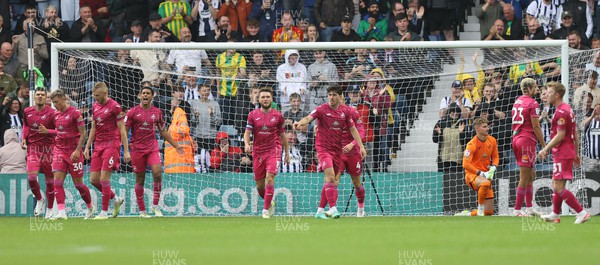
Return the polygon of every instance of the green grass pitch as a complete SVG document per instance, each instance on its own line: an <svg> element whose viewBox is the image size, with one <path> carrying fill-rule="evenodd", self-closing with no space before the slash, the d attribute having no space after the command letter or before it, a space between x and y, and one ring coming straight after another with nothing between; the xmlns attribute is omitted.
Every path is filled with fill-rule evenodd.
<svg viewBox="0 0 600 265"><path fill-rule="evenodd" d="M77 218L55 222L29 218L1 218L0 263L5 264L181 264L344 264L426 264L597 264L600 259L600 224L597 217L582 225L573 225L574 217L563 217L560 224L545 223L536 218L494 217L373 217L361 218L345 217L335 220L319 220L309 217L275 216L267 220L256 217L231 217L163 218L142 219L121 217L104 221L84 220Z"/></svg>

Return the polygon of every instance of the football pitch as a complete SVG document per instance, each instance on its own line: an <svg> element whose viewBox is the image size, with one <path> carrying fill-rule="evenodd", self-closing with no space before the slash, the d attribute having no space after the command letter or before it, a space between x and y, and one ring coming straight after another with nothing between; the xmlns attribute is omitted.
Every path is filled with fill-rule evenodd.
<svg viewBox="0 0 600 265"><path fill-rule="evenodd" d="M255 217L222 217L160 218L144 219L123 217L100 221L72 218L65 221L49 221L34 218L12 217L1 218L0 260L2 264L178 264L182 265L199 264L360 264L370 265L391 264L566 264L596 264L600 259L600 216L582 225L573 225L574 217L563 217L560 224L546 223L537 218L495 217L369 217L363 218L345 217L335 220L318 220L311 217L274 216L270 219Z"/></svg>

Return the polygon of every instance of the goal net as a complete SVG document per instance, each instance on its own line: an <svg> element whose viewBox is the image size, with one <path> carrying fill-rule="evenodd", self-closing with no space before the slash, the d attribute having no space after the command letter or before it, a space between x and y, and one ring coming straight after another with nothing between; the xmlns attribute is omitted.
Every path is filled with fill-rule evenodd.
<svg viewBox="0 0 600 265"><path fill-rule="evenodd" d="M535 77L541 88L547 81L568 81L571 98L575 88L587 82L586 68L594 63L595 52L565 51L566 42L558 41L529 42L443 42L411 43L384 42L344 43L107 43L98 44L74 43L52 44L52 89L62 88L89 119L92 98L91 89L96 82L105 82L110 89L109 94L127 110L138 104L137 94L142 86L151 86L156 92L153 104L163 111L171 133L179 129L171 125L172 106L182 107L187 116L193 152L181 158L168 157L163 139L159 140L163 159L170 159L163 176L163 189L160 205L166 215L257 215L262 208L262 200L256 191L252 173L252 158L242 152L247 113L256 108L258 89L268 87L274 90L274 107L285 115L291 149L291 164L282 163L275 182L277 214L310 215L316 211L324 179L314 148L314 124L295 132L291 130L291 123L304 117L316 106L327 102L326 88L336 83L344 88L346 103L358 109L365 128L365 139L368 155L362 166L362 180L366 192L365 207L368 215L447 215L476 207L476 193L465 184L461 163L465 145L473 137L472 118L485 116L490 122L490 134L499 140L500 163L494 184L496 214L510 214L514 205L519 172L511 147L511 107L520 92L518 84L523 77ZM121 208L124 215L138 215L134 189L135 178L129 166L123 162L120 171L113 174L112 184L117 194L126 198L126 207ZM552 162L537 161L534 206L543 211L550 211ZM338 210L348 215L355 215L357 204L350 176L344 174L339 185ZM569 187L588 209L591 205L586 193L589 188L583 167L575 170L575 178ZM75 190L67 190L69 215L80 215L85 207ZM537 97L543 109L541 121L547 141L553 108L544 103L545 96ZM149 173L146 185L147 204L152 198L152 179ZM578 112L578 122L584 118L585 106L581 109L572 104ZM95 202L99 203L100 192L92 191ZM587 144L582 140L582 153Z"/></svg>

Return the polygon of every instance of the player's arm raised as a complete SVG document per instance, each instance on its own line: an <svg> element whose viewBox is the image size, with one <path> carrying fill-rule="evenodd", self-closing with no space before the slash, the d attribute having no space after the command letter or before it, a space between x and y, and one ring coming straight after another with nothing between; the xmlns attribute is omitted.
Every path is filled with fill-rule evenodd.
<svg viewBox="0 0 600 265"><path fill-rule="evenodd" d="M83 148L86 143L87 134L87 130L85 125L84 118L81 116L77 119L78 123L78 127L77 127L80 134L78 144L76 148L70 157L71 161L74 162L78 161L81 154Z"/></svg>
<svg viewBox="0 0 600 265"><path fill-rule="evenodd" d="M124 157L123 157L125 162L128 163L131 161L131 156L129 150L128 140L126 126L125 127L125 123L122 119L117 121L117 126L120 134L121 140L124 150Z"/></svg>
<svg viewBox="0 0 600 265"><path fill-rule="evenodd" d="M95 138L96 128L96 124L94 119L92 119L91 129L90 130L89 135L84 151L84 158L89 160L90 158L89 151L91 147L91 145Z"/></svg>

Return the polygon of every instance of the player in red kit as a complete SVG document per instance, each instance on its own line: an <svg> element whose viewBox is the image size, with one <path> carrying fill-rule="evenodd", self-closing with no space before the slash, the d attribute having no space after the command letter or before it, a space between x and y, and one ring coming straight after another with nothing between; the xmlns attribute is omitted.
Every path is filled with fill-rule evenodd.
<svg viewBox="0 0 600 265"><path fill-rule="evenodd" d="M516 200L513 215L521 217L535 215L540 215L540 213L533 209L533 182L535 178L535 162L537 142L541 144L542 148L546 146L539 120L539 105L533 97L538 93L538 87L535 80L531 78L526 78L521 81L520 85L523 95L518 98L513 105L512 112L512 145L513 151L517 160L517 164L520 168L520 179L516 193ZM525 211L521 210L524 198L526 206Z"/></svg>
<svg viewBox="0 0 600 265"><path fill-rule="evenodd" d="M146 86L141 89L139 94L140 104L134 107L128 111L125 121L126 128L132 130L131 147L131 154L133 170L136 176L135 192L141 218L151 218L146 211L144 199L144 187L146 167L149 166L151 170L153 178L153 206L150 208L156 217L163 217L158 205L162 188L162 168L159 153L158 143L155 132L158 129L162 137L168 142L175 147L178 153L183 155L184 151L183 147L178 145L172 138L166 127L162 111L151 104L154 98L154 90Z"/></svg>
<svg viewBox="0 0 600 265"><path fill-rule="evenodd" d="M559 223L562 202L565 201L567 205L577 212L575 224L580 224L587 221L591 218L590 214L585 210L570 191L566 187L566 180L572 180L573 176L572 167L580 164L579 149L579 142L577 128L574 114L570 106L562 100L565 93L565 88L561 83L551 82L546 85L548 89L548 102L556 107L555 113L552 119L551 128L551 141L539 152L538 157L543 160L547 159L548 151L552 149L553 159L553 187L554 191L552 196L553 212L549 214L540 216L544 221Z"/></svg>
<svg viewBox="0 0 600 265"><path fill-rule="evenodd" d="M359 147L359 151L362 159L367 155L363 145L359 134L351 117L350 108L342 104L342 90L340 86L336 85L332 85L327 90L329 102L319 106L308 115L301 120L293 124L295 130L302 126L306 125L314 120L318 120L318 125L316 133L316 140L315 144L320 167L325 172L325 182L322 188L321 198L325 198L330 207L329 212L332 218L339 218L341 214L337 211L336 204L338 195L338 191L335 185L335 179L341 167L342 161L342 132L345 128L348 129ZM322 219L329 219L325 214L324 205L319 205L315 217Z"/></svg>
<svg viewBox="0 0 600 265"><path fill-rule="evenodd" d="M271 107L273 99L273 92L269 89L264 88L259 91L258 97L261 107L250 112L248 116L246 130L244 134L245 152L249 153L252 152L254 178L259 195L264 199L264 204L262 214L262 218L270 218L273 214L275 210L274 191L274 180L276 175L279 170L282 148L285 155L285 164L289 163L290 157L288 143L285 134L284 119L281 113ZM252 147L250 141L251 133L254 139Z"/></svg>
<svg viewBox="0 0 600 265"><path fill-rule="evenodd" d="M51 99L57 111L55 112L53 122L54 130L50 130L50 134L56 134L53 156L52 169L54 173L54 180L55 196L57 204L58 214L53 219L67 219L65 208L65 193L63 185L67 173L69 173L77 190L78 190L88 209L84 218L89 219L93 217L95 209L92 203L89 189L83 182L83 164L84 160L81 154L87 134L84 118L81 113L77 108L68 105L65 92L59 89L51 93ZM47 132L45 127L40 129Z"/></svg>
<svg viewBox="0 0 600 265"><path fill-rule="evenodd" d="M45 127L50 129L54 129L53 121L54 117L54 109L46 105L47 93L44 87L41 89L37 88L34 95L35 106L28 107L24 110L23 121L23 129L21 145L23 149L27 149L27 173L29 186L37 202L34 212L34 216L38 216L43 212L46 200L42 197L38 180L38 175L41 170L45 177L46 188L47 208L45 218L48 219L52 218L54 200L55 196L54 192L52 168L52 161L53 135L40 133L40 127Z"/></svg>
<svg viewBox="0 0 600 265"><path fill-rule="evenodd" d="M100 214L93 219L97 220L108 219L109 200L113 200L114 206L112 216L113 218L117 216L124 199L115 195L110 186L110 178L112 171L119 168L120 156L120 146L123 145L124 149L124 162L129 163L131 159L129 151L127 134L124 122L125 115L122 110L121 106L115 101L108 97L108 88L104 82L99 82L94 87L92 91L95 102L92 108L92 125L87 143L84 152L85 159L90 159L89 152L92 142L94 142L94 149L91 158L90 173L90 177L92 185L102 192L102 209Z"/></svg>

